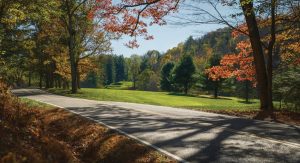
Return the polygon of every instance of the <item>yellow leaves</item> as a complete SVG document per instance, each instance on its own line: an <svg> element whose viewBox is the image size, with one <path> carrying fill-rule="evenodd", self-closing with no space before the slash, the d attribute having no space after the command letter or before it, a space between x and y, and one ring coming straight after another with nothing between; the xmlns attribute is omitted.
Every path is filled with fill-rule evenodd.
<svg viewBox="0 0 300 163"><path fill-rule="evenodd" d="M71 69L69 61L69 58L67 54L63 54L65 55L59 55L54 58L56 65L56 69L55 73L62 76L63 78L67 80L71 80ZM83 80L85 79L88 73L94 71L94 72L97 71L97 67L93 62L91 58L84 58L86 59L81 59L78 64L78 71L80 75L80 79Z"/></svg>
<svg viewBox="0 0 300 163"><path fill-rule="evenodd" d="M300 28L292 28L294 29L285 30L285 31L278 34L277 35L277 43L280 47L280 55L282 63L289 66L299 65L300 51L300 41L299 43L300 37Z"/></svg>
<svg viewBox="0 0 300 163"><path fill-rule="evenodd" d="M17 3L15 4L14 4L8 8L8 9L5 16L0 20L2 22L0 23L6 24L10 27L13 27L16 23L20 21L25 20L26 16L24 12L20 9L21 7L21 5Z"/></svg>
<svg viewBox="0 0 300 163"><path fill-rule="evenodd" d="M32 40L26 40L28 41L24 41L23 45L24 49L30 50L35 48L36 46L36 42Z"/></svg>

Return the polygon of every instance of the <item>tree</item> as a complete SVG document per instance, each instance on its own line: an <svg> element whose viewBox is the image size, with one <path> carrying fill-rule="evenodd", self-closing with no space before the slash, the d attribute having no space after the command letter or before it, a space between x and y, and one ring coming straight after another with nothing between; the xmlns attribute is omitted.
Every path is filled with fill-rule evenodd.
<svg viewBox="0 0 300 163"><path fill-rule="evenodd" d="M138 77L137 84L137 88L141 90L150 91L156 91L158 90L158 86L159 78L154 71L150 70L151 69L147 69L143 71Z"/></svg>
<svg viewBox="0 0 300 163"><path fill-rule="evenodd" d="M119 82L124 80L125 78L125 61L123 56L122 55L120 56L116 56L114 57L115 71L115 82Z"/></svg>
<svg viewBox="0 0 300 163"><path fill-rule="evenodd" d="M25 58L26 62L21 66L24 66L20 72L23 81L27 73L29 80L28 81L31 85L31 78L34 74L34 71L37 71L37 58L36 49L38 45L37 38L37 34L41 31L37 30L36 25L48 22L54 16L57 11L58 4L56 0L46 1L48 0L34 1L5 0L1 0L0 7L0 51L2 55L0 56L0 60L4 61L6 60L8 61L16 56L18 57L18 59ZM12 79L11 81L13 84L14 82ZM5 74L9 76L9 74Z"/></svg>
<svg viewBox="0 0 300 163"><path fill-rule="evenodd" d="M194 81L193 76L194 72L195 74L196 69L191 56L189 55L184 55L181 59L179 64L175 67L174 72L174 80L175 84L177 84L182 87L185 94L189 93L188 92L188 90L192 85Z"/></svg>
<svg viewBox="0 0 300 163"><path fill-rule="evenodd" d="M70 58L71 71L72 89L72 93L76 93L79 85L80 80L79 76L80 76L78 69L78 64L80 60L92 55L97 54L102 50L106 51L108 49L104 46L110 46L106 42L105 38L103 22L106 17L103 12L108 10L108 6L112 3L110 0L105 1L91 0L66 0L61 2L62 19L64 23L68 35L67 40L69 58ZM96 6L102 14L97 15L99 16L97 20L93 19L88 15L93 11L95 6Z"/></svg>
<svg viewBox="0 0 300 163"><path fill-rule="evenodd" d="M133 83L133 89L136 89L136 84L140 70L141 60L140 56L136 55L132 55L130 56L129 65L129 75Z"/></svg>
<svg viewBox="0 0 300 163"><path fill-rule="evenodd" d="M114 82L114 69L113 56L109 55L110 56L107 56L105 63L106 67L105 65L105 85L108 85Z"/></svg>
<svg viewBox="0 0 300 163"><path fill-rule="evenodd" d="M169 62L165 64L162 69L161 72L160 88L163 90L167 91L171 91L172 89L172 72L175 65L173 64L175 63Z"/></svg>
<svg viewBox="0 0 300 163"><path fill-rule="evenodd" d="M220 56L215 54L211 54L211 57L209 59L209 66L212 66L212 68L208 70L205 70L206 76L205 75L206 80L204 81L207 88L205 89L213 89L214 93L214 98L217 98L219 94L221 83L223 82L222 78L225 78L214 71L218 70L216 67L216 66L220 65ZM218 72L220 71L216 71ZM207 75L208 73L208 77Z"/></svg>
<svg viewBox="0 0 300 163"><path fill-rule="evenodd" d="M237 50L240 52L237 54L230 54L224 55L220 62L220 65L216 66L213 66L205 71L208 73L210 79L214 81L220 81L221 79L234 77L239 81L244 81L246 85L246 100L248 103L249 91L249 87L247 83L252 82L254 87L256 84L255 73L255 69L253 63L252 49L250 43L247 41L242 41L237 44Z"/></svg>

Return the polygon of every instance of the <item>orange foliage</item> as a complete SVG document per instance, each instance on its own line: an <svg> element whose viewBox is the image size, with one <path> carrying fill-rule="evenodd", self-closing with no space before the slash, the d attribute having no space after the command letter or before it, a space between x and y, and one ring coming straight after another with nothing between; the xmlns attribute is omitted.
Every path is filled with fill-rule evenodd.
<svg viewBox="0 0 300 163"><path fill-rule="evenodd" d="M95 18L99 18L103 19L103 26L106 31L112 32L118 35L123 35L123 34L132 36L134 39L125 45L133 48L138 46L136 39L137 36L142 36L145 40L153 39L154 36L148 35L147 27L155 24L162 25L167 24L163 18L167 13L176 11L178 1L170 0L159 0L161 1L153 0L122 0L117 4L112 2L112 0L96 0L96 3L93 9L89 14L88 17L92 19Z"/></svg>
<svg viewBox="0 0 300 163"><path fill-rule="evenodd" d="M254 85L254 87L256 82L255 77L255 68L253 63L254 59L252 55L252 50L251 45L249 41L242 41L238 43L236 49L240 52L236 54L230 54L224 55L220 62L220 66L214 66L206 70L206 72L209 76L209 78L215 81L219 80L223 78L229 78L234 77L239 81L251 81Z"/></svg>
<svg viewBox="0 0 300 163"><path fill-rule="evenodd" d="M68 58L67 54L63 54L58 56L57 55L54 59L56 64L56 69L55 73L59 75L63 78L68 81L71 80L71 69ZM78 69L80 76L80 80L84 80L90 71L91 72L96 72L97 67L96 66L93 62L91 58L84 58L86 59L81 59L78 64Z"/></svg>
<svg viewBox="0 0 300 163"><path fill-rule="evenodd" d="M292 28L294 29L287 30L277 35L277 39L278 43L279 44L281 49L281 61L287 65L298 66L300 65L300 42L297 40L300 40L300 29L298 28Z"/></svg>

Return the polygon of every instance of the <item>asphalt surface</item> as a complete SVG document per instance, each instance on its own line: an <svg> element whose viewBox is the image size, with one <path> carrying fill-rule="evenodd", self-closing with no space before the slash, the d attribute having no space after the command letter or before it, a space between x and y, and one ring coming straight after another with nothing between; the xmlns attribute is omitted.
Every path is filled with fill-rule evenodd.
<svg viewBox="0 0 300 163"><path fill-rule="evenodd" d="M268 162L272 163L283 162L300 163L300 127L262 121L251 120L211 113L168 107L120 102L109 102L89 100L68 97L50 94L37 89L18 89L11 91L17 95L62 107L68 110L114 128L159 150L182 161L195 162Z"/></svg>

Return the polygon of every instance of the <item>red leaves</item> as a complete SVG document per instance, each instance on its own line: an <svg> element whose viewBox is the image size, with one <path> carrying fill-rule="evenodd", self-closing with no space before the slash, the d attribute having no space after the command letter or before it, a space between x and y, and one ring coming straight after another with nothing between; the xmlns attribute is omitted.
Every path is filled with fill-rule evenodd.
<svg viewBox="0 0 300 163"><path fill-rule="evenodd" d="M238 43L236 49L240 52L237 54L230 54L224 55L220 62L220 66L214 66L206 70L206 72L212 80L216 81L221 79L222 78L229 78L234 77L239 81L245 81L247 80L252 82L254 87L256 83L255 76L255 70L253 62L254 60L252 53L251 45L249 41L242 41Z"/></svg>
<svg viewBox="0 0 300 163"><path fill-rule="evenodd" d="M178 1L170 0L123 0L119 3L115 4L112 3L112 0L97 0L95 5L92 11L88 15L89 18L99 19L103 19L103 26L106 31L114 33L120 35L129 35L133 37L140 36L144 37L146 40L153 39L153 36L149 35L146 29L149 25L157 24L162 25L167 24L163 19L164 16L170 12L175 12ZM126 45L132 48L138 47L136 39L134 39Z"/></svg>

